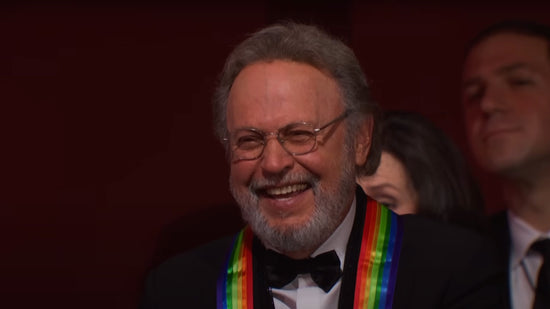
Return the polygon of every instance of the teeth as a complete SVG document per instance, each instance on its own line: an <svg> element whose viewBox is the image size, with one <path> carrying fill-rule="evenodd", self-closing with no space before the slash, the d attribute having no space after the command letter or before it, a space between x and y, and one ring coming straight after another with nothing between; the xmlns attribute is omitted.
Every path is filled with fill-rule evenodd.
<svg viewBox="0 0 550 309"><path fill-rule="evenodd" d="M307 186L306 184L294 184L296 185L292 185L283 187L269 189L265 192L268 194L273 196L280 195L290 194L291 193L304 190Z"/></svg>

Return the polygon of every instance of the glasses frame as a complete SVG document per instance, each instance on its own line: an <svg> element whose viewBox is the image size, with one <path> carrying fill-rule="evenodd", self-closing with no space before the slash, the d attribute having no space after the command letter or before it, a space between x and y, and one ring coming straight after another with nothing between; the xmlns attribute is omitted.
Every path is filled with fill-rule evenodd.
<svg viewBox="0 0 550 309"><path fill-rule="evenodd" d="M257 133L263 137L262 149L257 156L250 158L239 158L233 159L234 162L239 161L249 161L258 159L262 156L269 137L271 136L275 136L277 140L284 150L288 153L294 156L298 156L307 154L312 152L316 149L317 143L317 135L323 130L336 123L345 119L351 114L351 110L345 110L342 114L332 120L321 126L313 129L313 142L312 147L308 151L302 152L292 152L287 149L284 144L286 140L280 138L280 132L291 126L298 125L309 125L312 127L314 126L310 123L306 122L297 122L288 124L285 126L274 131L269 132L265 132L259 129L255 128L247 128L241 129L251 131ZM237 148L237 146L233 146L231 150L233 154ZM223 140L230 143L230 139L226 136Z"/></svg>

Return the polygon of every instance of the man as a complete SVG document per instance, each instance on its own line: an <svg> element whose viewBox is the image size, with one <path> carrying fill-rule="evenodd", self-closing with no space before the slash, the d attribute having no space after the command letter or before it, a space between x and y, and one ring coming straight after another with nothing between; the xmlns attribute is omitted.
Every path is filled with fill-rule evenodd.
<svg viewBox="0 0 550 309"><path fill-rule="evenodd" d="M550 236L550 28L535 23L516 21L507 21L492 26L480 33L469 47L463 73L463 104L465 112L465 121L472 151L482 167L502 178L509 210L494 217L494 228L501 245L502 255L506 258L503 264L509 271L510 304L514 308L550 308L550 292L548 283L550 272L549 241L535 243ZM547 251L547 257L543 258L543 250ZM544 258L546 267L542 267Z"/></svg>
<svg viewBox="0 0 550 309"><path fill-rule="evenodd" d="M378 164L380 152L376 134L376 106L370 98L366 80L352 51L342 43L314 27L290 23L268 27L256 33L239 45L228 58L216 95L214 108L218 134L226 147L230 166L230 188L248 226L234 238L223 239L167 261L149 275L141 308L351 308L498 308L499 294L498 271L492 266L490 256L485 253L486 244L474 234L415 217L400 217L366 197L355 183L357 166L372 173Z"/></svg>

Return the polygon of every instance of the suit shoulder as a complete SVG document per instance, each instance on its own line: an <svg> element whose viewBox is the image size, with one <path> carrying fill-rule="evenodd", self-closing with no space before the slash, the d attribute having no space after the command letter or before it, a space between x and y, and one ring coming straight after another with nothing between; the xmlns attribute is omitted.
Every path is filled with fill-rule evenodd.
<svg viewBox="0 0 550 309"><path fill-rule="evenodd" d="M140 309L151 308L215 308L216 292L216 281L222 270L222 268L233 240L233 237L226 237L173 257L151 270L148 275L146 280L142 297L140 303Z"/></svg>
<svg viewBox="0 0 550 309"><path fill-rule="evenodd" d="M428 269L444 269L450 272L458 272L472 264L492 264L499 261L499 253L495 240L474 230L418 216L411 216L403 216L402 258L400 258L400 263L414 265L421 265Z"/></svg>
<svg viewBox="0 0 550 309"><path fill-rule="evenodd" d="M502 235L507 235L509 232L509 225L507 211L502 211L497 213L490 216L490 232L492 236L497 237L502 237Z"/></svg>
<svg viewBox="0 0 550 309"><path fill-rule="evenodd" d="M184 272L189 271L194 272L199 271L203 272L211 269L217 271L218 271L225 261L233 241L233 236L229 236L211 242L191 250L172 257L159 265L155 270L156 274L165 273L173 274L179 272Z"/></svg>
<svg viewBox="0 0 550 309"><path fill-rule="evenodd" d="M403 215L404 238L416 244L429 246L433 248L434 245L453 248L457 245L462 248L465 246L472 247L478 246L489 241L489 237L471 229L448 223L438 221L428 218L416 215Z"/></svg>
<svg viewBox="0 0 550 309"><path fill-rule="evenodd" d="M497 266L498 256L494 242L488 237L473 230L418 216L402 216L403 222L403 239L399 267L396 295L402 295L403 299L398 300L395 308L408 308L409 303L422 303L424 308L501 308L503 301L502 295L505 288L504 271Z"/></svg>

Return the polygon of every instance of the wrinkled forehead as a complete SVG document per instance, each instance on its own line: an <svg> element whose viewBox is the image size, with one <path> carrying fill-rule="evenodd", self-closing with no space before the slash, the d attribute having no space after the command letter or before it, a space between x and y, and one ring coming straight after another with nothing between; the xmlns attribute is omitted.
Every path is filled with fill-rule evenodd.
<svg viewBox="0 0 550 309"><path fill-rule="evenodd" d="M228 129L231 130L242 126L246 126L271 129L280 127L292 122L305 121L315 124L344 110L339 88L335 80L327 74L307 64L278 60L276 61L255 63L244 68L236 78L231 89L226 112Z"/></svg>

